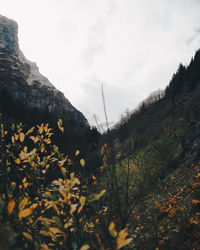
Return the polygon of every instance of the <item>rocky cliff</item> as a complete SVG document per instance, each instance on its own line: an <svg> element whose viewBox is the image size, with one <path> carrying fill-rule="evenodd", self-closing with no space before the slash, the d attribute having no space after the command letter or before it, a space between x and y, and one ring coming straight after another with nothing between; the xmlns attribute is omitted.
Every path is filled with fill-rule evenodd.
<svg viewBox="0 0 200 250"><path fill-rule="evenodd" d="M74 150L79 149L83 154L86 153L91 142L91 135L92 131L86 119L81 112L76 109L65 97L63 93L58 90L50 83L48 79L41 74L36 64L26 59L19 47L18 40L18 26L16 22L0 15L0 122L6 123L9 128L12 123L22 123L29 127L43 123L49 123L54 129L54 139L53 143L59 145L62 152L73 155ZM64 136L57 128L57 122L61 117L65 131Z"/></svg>
<svg viewBox="0 0 200 250"><path fill-rule="evenodd" d="M16 22L0 15L0 112L7 115L21 119L26 122L49 120L47 119L50 118L54 121L61 117L65 123L73 123L75 127L89 127L88 122L81 112L74 108L70 102L64 97L63 93L59 91L49 82L47 78L40 74L39 70L36 64L27 60L19 48L18 39L18 26Z"/></svg>

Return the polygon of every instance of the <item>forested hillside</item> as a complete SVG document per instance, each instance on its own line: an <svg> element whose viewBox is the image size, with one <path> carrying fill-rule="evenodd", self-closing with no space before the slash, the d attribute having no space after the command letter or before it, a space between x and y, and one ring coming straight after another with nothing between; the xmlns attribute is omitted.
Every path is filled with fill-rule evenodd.
<svg viewBox="0 0 200 250"><path fill-rule="evenodd" d="M200 196L199 189L200 135L200 51L197 51L189 66L180 65L177 71L173 76L171 81L164 93L159 91L145 100L133 113L126 116L110 131L102 136L102 146L106 152L106 161L109 166L105 168L105 174L99 179L103 186L107 184L109 205L115 204L113 209L119 215L121 223L128 224L132 233L134 239L131 244L133 249L174 249L177 245L179 249L199 249L199 220ZM112 181L116 184L111 185Z"/></svg>
<svg viewBox="0 0 200 250"><path fill-rule="evenodd" d="M18 54L14 55L8 50L0 47L0 189L0 249L39 249L45 250L52 249L85 250L89 249L114 250L122 249L200 249L200 241L200 139L200 49L187 67L180 65L169 84L164 91L156 91L148 98L132 113L127 114L115 127L100 136L96 128L90 128L84 116L70 104L68 100L57 90L50 86L38 81L28 82L32 80L31 67L27 62L20 62ZM2 46L10 44L10 40L6 38L9 32L2 25Z"/></svg>

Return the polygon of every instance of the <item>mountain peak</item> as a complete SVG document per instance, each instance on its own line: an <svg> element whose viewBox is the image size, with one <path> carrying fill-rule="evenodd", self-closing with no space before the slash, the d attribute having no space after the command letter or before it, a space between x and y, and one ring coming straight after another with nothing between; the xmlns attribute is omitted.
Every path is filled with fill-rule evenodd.
<svg viewBox="0 0 200 250"><path fill-rule="evenodd" d="M20 51L18 40L18 25L15 21L4 16L0 15L0 49L5 49L9 51L12 54L18 57L19 61L23 64L28 64L30 67L30 72L29 76L27 80L28 85L31 85L36 81L40 82L41 85L45 85L49 87L53 87L53 83L52 85L47 78L42 75L39 71L39 69L36 63L32 62L27 59L26 58L21 50Z"/></svg>
<svg viewBox="0 0 200 250"><path fill-rule="evenodd" d="M30 123L33 119L36 121L43 120L43 117L51 117L54 121L59 118L63 118L63 121L73 122L78 126L88 127L89 126L87 121L83 114L74 107L64 95L64 94L55 88L53 84L50 83L48 79L39 72L39 69L35 63L28 60L20 49L18 41L18 24L12 20L0 15L0 112L4 113L10 116L17 117L23 121L24 116ZM30 114L34 111L34 116Z"/></svg>
<svg viewBox="0 0 200 250"><path fill-rule="evenodd" d="M4 48L9 50L12 54L17 55L18 55L19 50L18 39L18 24L13 20L7 18L7 17L0 15L0 48Z"/></svg>

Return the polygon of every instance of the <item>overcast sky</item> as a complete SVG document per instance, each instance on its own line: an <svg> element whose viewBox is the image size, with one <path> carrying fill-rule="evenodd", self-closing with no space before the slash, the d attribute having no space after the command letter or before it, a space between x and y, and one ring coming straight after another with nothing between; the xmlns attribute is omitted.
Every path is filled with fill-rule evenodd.
<svg viewBox="0 0 200 250"><path fill-rule="evenodd" d="M101 93L101 84L103 83L109 122L117 122L121 115L127 108L131 111L145 98L153 91L165 88L180 63L188 65L196 50L200 48L200 0L16 0L0 0L0 14L16 20L19 26L19 38L20 48L28 59L36 62L42 74L46 76L58 89L62 91L75 107L81 111L88 119L90 123L94 123L93 114L99 116L99 123L104 123L103 109Z"/></svg>

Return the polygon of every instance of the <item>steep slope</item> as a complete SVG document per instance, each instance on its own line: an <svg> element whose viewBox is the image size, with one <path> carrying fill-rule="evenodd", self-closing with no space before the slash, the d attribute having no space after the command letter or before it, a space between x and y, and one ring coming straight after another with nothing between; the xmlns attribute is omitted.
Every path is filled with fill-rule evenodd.
<svg viewBox="0 0 200 250"><path fill-rule="evenodd" d="M180 65L177 71L173 76L169 86L166 88L164 96L160 96L159 92L154 98L156 101L148 103L144 102L140 109L134 112L128 117L115 126L111 132L113 140L115 141L116 150L129 146L130 153L142 147L150 142L159 138L160 136L170 134L175 136L176 138L181 137L181 144L184 150L184 154L191 157L195 156L190 160L194 161L200 148L199 143L199 136L200 132L199 129L200 115L199 111L200 103L200 49L195 55L188 67ZM191 150L196 151L192 153Z"/></svg>
<svg viewBox="0 0 200 250"><path fill-rule="evenodd" d="M90 130L88 122L81 112L76 109L64 96L63 93L58 90L49 82L47 78L40 74L39 70L35 63L28 61L20 50L18 42L18 27L16 22L0 15L0 112L6 120L17 121L21 121L27 124L37 124L43 122L50 122L53 127L60 117L63 121L64 127L68 135L65 139L71 144L67 146L68 152L72 144L77 145L81 144L84 139L86 133Z"/></svg>
<svg viewBox="0 0 200 250"><path fill-rule="evenodd" d="M104 173L98 177L101 188L107 186L107 207L113 206L110 213L120 220L121 224L125 222L128 226L133 239L127 249L199 249L200 245L200 194L199 190L200 184L200 111L200 49L195 55L188 67L180 65L177 72L173 76L171 81L164 94L159 92L158 95L147 98L138 110L126 117L110 131L110 135L106 134L102 137L102 150L105 163L104 168ZM107 146L107 138L111 138L112 149Z"/></svg>

